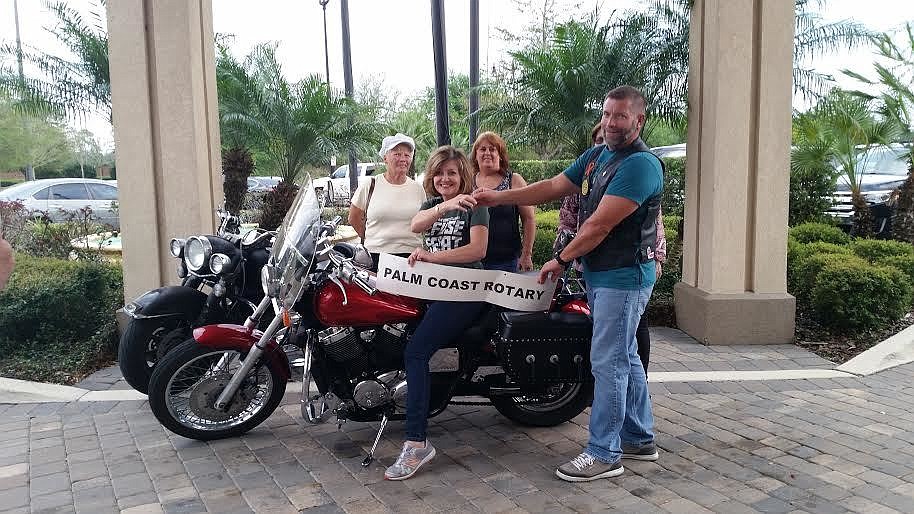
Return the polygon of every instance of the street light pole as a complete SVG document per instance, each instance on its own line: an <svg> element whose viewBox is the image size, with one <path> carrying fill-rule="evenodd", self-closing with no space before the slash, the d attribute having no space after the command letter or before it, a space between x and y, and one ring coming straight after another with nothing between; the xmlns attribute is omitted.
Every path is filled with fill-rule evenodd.
<svg viewBox="0 0 914 514"><path fill-rule="evenodd" d="M330 78L329 71L329 56L328 45L327 22L327 17L326 13L327 5L330 0L318 0L323 10L323 24L324 34L325 56L326 85L328 98L331 98ZM328 176L334 172L335 156L332 156L329 161L328 168L329 169Z"/></svg>
<svg viewBox="0 0 914 514"><path fill-rule="evenodd" d="M348 0L341 0L342 44L343 56L344 78L345 93L348 99L353 99L354 95L354 89L352 73L351 51ZM357 158L354 149L350 147L349 156L349 185L350 183L349 198L353 195L358 185L358 171Z"/></svg>
<svg viewBox="0 0 914 514"><path fill-rule="evenodd" d="M479 81L479 0L470 0L470 50L469 97L469 110L470 114L469 125L469 144L472 145L475 141L478 128L479 93L478 89Z"/></svg>
<svg viewBox="0 0 914 514"><path fill-rule="evenodd" d="M20 85L24 87L25 83L23 64L23 55L21 47L20 31L19 24L18 5L17 0L13 0L16 40L17 52L18 70L20 81ZM26 166L25 172L27 181L35 180L35 176L33 166L30 161ZM23 131L30 132L29 122L23 116Z"/></svg>
<svg viewBox="0 0 914 514"><path fill-rule="evenodd" d="M451 138L449 124L448 93L446 56L445 35L444 4L442 0L431 0L431 14L433 42L435 85L436 124L437 140L438 146L451 144Z"/></svg>
<svg viewBox="0 0 914 514"><path fill-rule="evenodd" d="M323 25L324 33L325 55L325 60L326 80L328 96L330 93L330 87L329 64L328 44L327 27L327 19L326 10L329 0L318 0L323 9Z"/></svg>

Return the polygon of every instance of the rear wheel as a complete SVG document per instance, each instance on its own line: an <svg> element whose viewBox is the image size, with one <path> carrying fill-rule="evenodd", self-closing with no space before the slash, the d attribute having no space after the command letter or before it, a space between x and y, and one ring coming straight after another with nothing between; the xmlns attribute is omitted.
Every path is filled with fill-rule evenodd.
<svg viewBox="0 0 914 514"><path fill-rule="evenodd" d="M276 369L269 359L262 359L248 373L235 395L224 409L216 408L214 404L234 373L240 367L245 355L236 350L219 350L201 346L191 339L177 347L160 362L152 376L149 388L149 401L152 412L165 427L178 435L199 440L211 440L241 435L260 424L274 411L281 401L285 391L286 381L281 370Z"/></svg>
<svg viewBox="0 0 914 514"><path fill-rule="evenodd" d="M585 410L591 404L593 393L593 385L578 383L562 383L549 386L545 394L520 397L496 396L491 398L492 405L503 415L514 422L524 425L546 427L555 426L570 420Z"/></svg>
<svg viewBox="0 0 914 514"><path fill-rule="evenodd" d="M147 393L149 381L153 370L159 359L167 353L170 349L191 337L190 323L178 315L160 318L132 319L120 341L118 349L118 363L124 378L131 387L140 392Z"/></svg>

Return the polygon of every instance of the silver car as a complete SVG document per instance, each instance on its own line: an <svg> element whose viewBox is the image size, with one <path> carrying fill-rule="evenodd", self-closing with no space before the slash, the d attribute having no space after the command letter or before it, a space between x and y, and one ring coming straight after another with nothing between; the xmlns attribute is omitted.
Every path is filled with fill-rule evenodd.
<svg viewBox="0 0 914 514"><path fill-rule="evenodd" d="M56 179L44 179L20 183L0 191L0 201L20 201L30 213L46 212L53 221L63 221L68 218L68 214L86 207L91 208L93 216L99 222L119 229L119 217L117 211L118 190L116 181L78 178L60 178Z"/></svg>

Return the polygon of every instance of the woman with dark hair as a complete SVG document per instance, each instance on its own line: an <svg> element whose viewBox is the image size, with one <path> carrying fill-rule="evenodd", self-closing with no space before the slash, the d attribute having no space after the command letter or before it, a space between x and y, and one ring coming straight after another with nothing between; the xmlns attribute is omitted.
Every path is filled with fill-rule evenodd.
<svg viewBox="0 0 914 514"><path fill-rule="evenodd" d="M424 233L424 247L415 248L407 260L411 266L417 261L446 265L482 269L480 261L487 253L489 213L487 207L476 207L477 202L472 196L472 177L468 160L461 151L451 146L442 146L429 156L423 186L430 197L411 221L412 232ZM435 457L435 450L426 437L430 395L429 361L436 351L452 342L479 317L485 307L484 302L462 302L436 301L429 304L425 314L406 346L404 357L407 376L406 438L397 461L384 472L387 480L403 480L411 477L423 465Z"/></svg>
<svg viewBox="0 0 914 514"><path fill-rule="evenodd" d="M529 271L533 270L532 255L536 226L533 206L504 205L489 208L490 219L488 252L482 263L485 269L513 272L522 271ZM510 170L506 144L500 136L493 132L482 132L473 144L470 160L475 172L473 184L475 188L483 188L497 191L527 186L524 178ZM521 221L523 225L523 238L521 238L520 227Z"/></svg>

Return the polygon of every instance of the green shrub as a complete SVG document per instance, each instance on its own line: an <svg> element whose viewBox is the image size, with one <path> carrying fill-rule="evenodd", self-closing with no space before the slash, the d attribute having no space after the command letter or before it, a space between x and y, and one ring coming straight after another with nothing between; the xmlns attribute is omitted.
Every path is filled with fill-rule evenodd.
<svg viewBox="0 0 914 514"><path fill-rule="evenodd" d="M881 259L894 256L914 255L914 247L910 243L888 240L862 239L857 239L852 242L850 246L854 254L863 258L872 263L879 261Z"/></svg>
<svg viewBox="0 0 914 514"><path fill-rule="evenodd" d="M801 263L807 258L814 255L851 255L851 249L846 245L840 245L819 241L808 243L800 243L791 237L788 238L787 262L787 280L788 292L797 296L804 294L809 292L809 288L813 282L805 282L799 279L802 274L799 270ZM798 288L807 287L803 292L798 294ZM814 281L815 277L809 279Z"/></svg>
<svg viewBox="0 0 914 514"><path fill-rule="evenodd" d="M22 179L2 179L4 180L0 180L0 188L3 188L15 185L20 183L24 180Z"/></svg>
<svg viewBox="0 0 914 514"><path fill-rule="evenodd" d="M888 266L896 268L905 274L912 285L914 285L914 255L894 255L881 258L874 263L881 266Z"/></svg>
<svg viewBox="0 0 914 514"><path fill-rule="evenodd" d="M575 161L571 160L520 160L511 162L511 167L513 171L521 175L526 181L529 184L542 180L551 178L562 172Z"/></svg>
<svg viewBox="0 0 914 514"><path fill-rule="evenodd" d="M684 194L686 157L672 158L663 159L665 165L664 184L664 188L661 201L663 207L664 213L668 215L683 216L684 212Z"/></svg>
<svg viewBox="0 0 914 514"><path fill-rule="evenodd" d="M788 283L788 291L795 296L800 304L810 304L812 291L816 284L820 273L825 267L831 264L850 262L856 264L867 265L866 261L856 256L848 254L830 254L826 253L810 255L796 262L793 273Z"/></svg>
<svg viewBox="0 0 914 514"><path fill-rule="evenodd" d="M668 215L664 213L663 218L663 222L668 245L675 243L681 244L682 240L682 234L679 233L679 227L683 220L683 217L678 215Z"/></svg>
<svg viewBox="0 0 914 514"><path fill-rule="evenodd" d="M123 303L122 269L118 266L101 262L71 261L49 258L38 258L19 253L16 257L16 266L6 289L0 292L0 364L4 373L19 374L30 369L43 369L42 375L28 378L65 382L74 380L82 373L90 372L98 361L113 357L117 339L116 334L115 312ZM11 362L20 364L11 367Z"/></svg>
<svg viewBox="0 0 914 514"><path fill-rule="evenodd" d="M892 267L873 266L861 260L828 263L819 273L812 294L812 303L817 317L822 324L828 327L840 329L860 329L881 328L901 318L910 308L912 296L912 287L902 272Z"/></svg>
<svg viewBox="0 0 914 514"><path fill-rule="evenodd" d="M793 237L798 243L809 243L819 241L837 244L846 244L850 241L850 237L838 228L824 223L803 223L789 229L789 236Z"/></svg>
<svg viewBox="0 0 914 514"><path fill-rule="evenodd" d="M535 216L537 228L533 251L533 262L535 267L540 267L547 262L552 259L553 247L556 238L558 223L559 223L557 210L549 211L537 211Z"/></svg>

